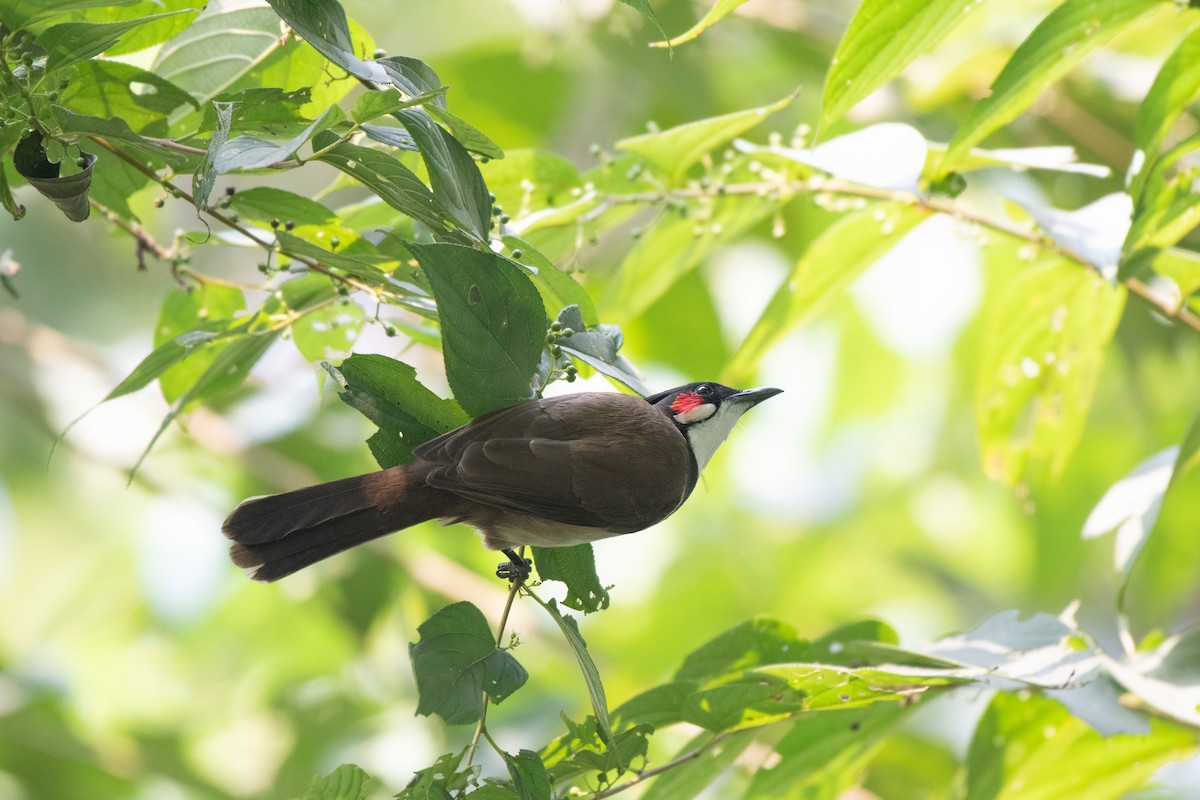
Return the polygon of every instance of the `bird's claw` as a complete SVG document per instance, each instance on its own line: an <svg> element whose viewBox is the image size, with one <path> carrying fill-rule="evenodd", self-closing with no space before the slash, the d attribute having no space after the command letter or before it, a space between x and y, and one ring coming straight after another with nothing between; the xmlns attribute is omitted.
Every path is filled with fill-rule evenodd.
<svg viewBox="0 0 1200 800"><path fill-rule="evenodd" d="M521 580L523 581L530 576L532 569L532 560L528 558L522 558L520 566L516 561L506 561L499 564L496 569L496 573L497 577L511 581Z"/></svg>

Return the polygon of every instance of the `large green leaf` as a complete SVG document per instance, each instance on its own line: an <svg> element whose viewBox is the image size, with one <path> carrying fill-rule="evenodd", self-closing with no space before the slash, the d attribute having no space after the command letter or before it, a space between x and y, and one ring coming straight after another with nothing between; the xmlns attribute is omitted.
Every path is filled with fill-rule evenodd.
<svg viewBox="0 0 1200 800"><path fill-rule="evenodd" d="M487 188L477 165L463 146L433 121L423 109L416 108L400 110L395 115L404 125L417 145L426 166L434 196L451 215L461 228L480 241L487 241L492 219L491 212L492 204Z"/></svg>
<svg viewBox="0 0 1200 800"><path fill-rule="evenodd" d="M442 608L418 627L419 641L408 646L419 697L417 714L438 714L449 724L464 724L476 722L483 715L485 691L494 702L499 703L524 685L529 675L509 652L499 649L484 614L470 602L462 601Z"/></svg>
<svg viewBox="0 0 1200 800"><path fill-rule="evenodd" d="M0 19L13 30L60 15L79 10L105 6L129 6L139 1L137 0L6 0L0 3Z"/></svg>
<svg viewBox="0 0 1200 800"><path fill-rule="evenodd" d="M166 42L156 54L151 71L192 94L201 102L206 102L222 92L255 66L280 45L279 19L270 8L246 3L239 0L209 0L204 11L192 24Z"/></svg>
<svg viewBox="0 0 1200 800"><path fill-rule="evenodd" d="M441 322L447 378L458 402L473 417L530 399L534 396L533 377L545 342L546 316L539 294L521 268L495 253L452 244L408 245L427 277L437 304Z"/></svg>
<svg viewBox="0 0 1200 800"><path fill-rule="evenodd" d="M418 381L414 367L382 355L353 355L330 371L341 388L339 395L343 401L360 412L380 429L367 441L378 462L385 468L408 462L413 449L422 443L467 423L470 419L454 401L442 399Z"/></svg>
<svg viewBox="0 0 1200 800"><path fill-rule="evenodd" d="M515 757L505 751L501 754L518 795L523 800L552 800L552 791L550 780L545 767L538 753L523 748Z"/></svg>
<svg viewBox="0 0 1200 800"><path fill-rule="evenodd" d="M1152 734L1145 736L1120 735L1104 737L1068 713L1060 704L1035 694L996 693L975 731L967 756L966 800L1116 800L1143 786L1162 765L1188 757L1195 751L1195 733L1159 720L1152 724Z"/></svg>
<svg viewBox="0 0 1200 800"><path fill-rule="evenodd" d="M752 128L772 114L791 103L796 95L791 95L769 105L687 123L664 131L649 133L621 140L616 143L617 148L637 155L649 161L674 183L680 182L688 168L712 151Z"/></svg>
<svg viewBox="0 0 1200 800"><path fill-rule="evenodd" d="M76 66L77 76L62 93L61 103L75 113L104 118L119 118L132 129L154 136L165 136L167 132L165 117L183 105L198 108L196 101L185 91L155 74L121 62L95 59Z"/></svg>
<svg viewBox="0 0 1200 800"><path fill-rule="evenodd" d="M578 629L578 625L574 618L559 611L555 600L551 599L547 604L534 596L537 601L551 616L567 640L575 655L583 674L599 730L603 741L607 743L615 741L608 709L606 696L599 672Z"/></svg>
<svg viewBox="0 0 1200 800"><path fill-rule="evenodd" d="M316 159L332 165L357 180L377 195L387 204L429 227L435 232L445 230L446 213L427 186L409 169L394 157L384 152L346 143L335 144L331 133L324 132L314 139L314 145L320 152Z"/></svg>
<svg viewBox="0 0 1200 800"><path fill-rule="evenodd" d="M329 60L356 77L380 83L389 82L388 75L381 65L373 61L365 61L357 57L355 45L344 10L338 0L268 0L276 13L304 40Z"/></svg>
<svg viewBox="0 0 1200 800"><path fill-rule="evenodd" d="M985 470L992 478L1012 484L1044 470L1051 475L1058 474L1081 435L1095 389L1104 349L1119 319L1124 303L1124 291L1109 286L1101 277L1058 256L1047 256L1036 264L1024 268L1008 288L993 311L982 346L977 377L975 411Z"/></svg>
<svg viewBox="0 0 1200 800"><path fill-rule="evenodd" d="M732 385L738 385L750 378L760 361L771 347L797 325L816 314L847 289L859 275L889 250L928 215L914 206L897 203L887 203L844 216L828 228L806 249L787 280L781 285L727 366L723 379Z"/></svg>
<svg viewBox="0 0 1200 800"><path fill-rule="evenodd" d="M166 12L123 21L106 23L82 22L67 22L52 26L38 36L37 43L46 53L45 69L47 73L90 59L116 43L125 34L142 25L173 16L179 12Z"/></svg>
<svg viewBox="0 0 1200 800"><path fill-rule="evenodd" d="M1200 223L1200 191L1196 190L1195 181L1200 175L1200 166L1187 166L1188 161L1194 161L1196 151L1200 149L1200 136L1194 136L1173 147L1154 162L1140 177L1140 188L1131 226L1122 250L1127 255L1144 248L1166 248L1177 243Z"/></svg>
<svg viewBox="0 0 1200 800"><path fill-rule="evenodd" d="M240 289L214 284L206 284L189 291L175 290L166 295L154 331L155 352L163 358L175 353L182 362L166 370L158 377L162 393L168 403L174 402L186 392L211 365L220 349L219 345L209 345L221 329L230 327L235 315L246 308L245 296Z"/></svg>
<svg viewBox="0 0 1200 800"><path fill-rule="evenodd" d="M982 0L863 0L837 48L825 84L819 128L825 129L844 115L854 105L900 73L908 63L937 44L949 31L979 5Z"/></svg>
<svg viewBox="0 0 1200 800"><path fill-rule="evenodd" d="M1169 130L1185 108L1200 97L1200 43L1200 28L1191 31L1164 62L1136 114L1134 132L1135 162L1131 170L1131 195L1138 196L1148 168L1152 165Z"/></svg>
<svg viewBox="0 0 1200 800"><path fill-rule="evenodd" d="M223 143L214 158L214 167L217 174L224 174L235 171L247 171L267 168L293 157L301 147L317 133L323 130L341 118L341 110L336 106L331 106L322 115L294 137L282 143L276 143L249 136L238 136Z"/></svg>
<svg viewBox="0 0 1200 800"><path fill-rule="evenodd" d="M1126 24L1161 4L1161 0L1066 0L1046 17L1017 49L992 85L990 95L974 105L970 114L951 142L938 168L938 176L945 175L978 143L995 130L1014 119L1029 107L1052 85L1065 76L1091 52L1105 43Z"/></svg>
<svg viewBox="0 0 1200 800"><path fill-rule="evenodd" d="M723 772L730 768L755 740L755 731L742 731L724 737L718 744L707 747L696 757L690 756L714 736L707 732L699 734L684 745L675 758L687 758L686 762L671 770L658 776L642 796L642 800L689 800L699 795L711 786Z"/></svg>

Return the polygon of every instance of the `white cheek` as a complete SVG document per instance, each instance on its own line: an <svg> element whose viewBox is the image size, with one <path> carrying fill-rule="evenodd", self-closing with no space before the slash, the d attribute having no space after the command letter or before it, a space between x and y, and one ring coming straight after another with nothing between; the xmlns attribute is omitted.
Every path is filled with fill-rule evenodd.
<svg viewBox="0 0 1200 800"><path fill-rule="evenodd" d="M712 404L701 404L681 413L674 415L674 419L679 423L685 425L692 424L707 419L713 415L716 410L716 406Z"/></svg>

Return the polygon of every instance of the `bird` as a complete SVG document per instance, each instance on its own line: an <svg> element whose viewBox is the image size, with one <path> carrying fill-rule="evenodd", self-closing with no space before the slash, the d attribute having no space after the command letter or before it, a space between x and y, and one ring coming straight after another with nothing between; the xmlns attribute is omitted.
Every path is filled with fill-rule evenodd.
<svg viewBox="0 0 1200 800"><path fill-rule="evenodd" d="M584 392L529 400L484 415L415 447L411 462L362 475L244 501L223 521L223 532L231 541L231 560L257 581L272 582L351 547L432 519L474 526L482 535L484 545L507 556L496 573L511 580L528 578L532 564L516 552L521 546L566 547L647 529L674 513L691 494L704 467L746 411L783 390L771 387L738 390L713 382L696 382L644 397L613 392Z"/></svg>

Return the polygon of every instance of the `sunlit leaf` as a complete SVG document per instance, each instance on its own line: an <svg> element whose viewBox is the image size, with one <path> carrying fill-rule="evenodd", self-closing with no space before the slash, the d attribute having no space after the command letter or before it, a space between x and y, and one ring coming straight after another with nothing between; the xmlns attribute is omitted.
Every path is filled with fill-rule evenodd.
<svg viewBox="0 0 1200 800"><path fill-rule="evenodd" d="M76 66L77 76L62 93L60 102L74 113L106 118L115 117L126 123L132 129L160 136L167 134L165 117L184 105L194 108L200 107L190 94L154 73L120 62L94 59Z"/></svg>
<svg viewBox="0 0 1200 800"><path fill-rule="evenodd" d="M1173 468L1180 453L1178 446L1161 451L1143 462L1109 488L1092 510L1084 524L1082 534L1084 538L1094 538L1116 529L1114 548L1114 570L1125 575L1153 529L1166 491L1172 477Z"/></svg>
<svg viewBox="0 0 1200 800"><path fill-rule="evenodd" d="M1200 633L1192 630L1182 634L1171 636L1155 648L1134 654L1127 663L1108 659L1107 669L1125 689L1133 693L1142 701L1169 717L1194 727L1200 727Z"/></svg>
<svg viewBox="0 0 1200 800"><path fill-rule="evenodd" d="M426 105L426 110L446 127L454 138L466 149L489 159L505 159L505 153L498 145L482 132L469 123L453 114L443 107L436 104Z"/></svg>
<svg viewBox="0 0 1200 800"><path fill-rule="evenodd" d="M689 30L669 40L650 43L650 47L667 47L676 46L693 40L748 0L717 0L704 16Z"/></svg>
<svg viewBox="0 0 1200 800"><path fill-rule="evenodd" d="M991 318L982 347L977 376L975 410L985 470L991 478L1013 484L1044 470L1052 476L1059 473L1082 433L1095 388L1105 346L1124 308L1124 291L1108 286L1102 278L1058 257L1051 256L1022 270L1005 292Z"/></svg>
<svg viewBox="0 0 1200 800"><path fill-rule="evenodd" d="M1075 800L1115 800L1140 787L1164 764L1188 757L1195 749L1195 733L1161 721L1155 723L1149 736L1101 736L1054 701L1032 694L1010 694L997 692L976 729L967 755L966 800L1014 800L1030 798L1071 798Z"/></svg>
<svg viewBox="0 0 1200 800"><path fill-rule="evenodd" d="M305 315L291 325L294 344L303 357L312 362L317 362L328 359L340 359L348 357L352 352L365 320L365 313L362 307L356 303L328 305Z"/></svg>
<svg viewBox="0 0 1200 800"><path fill-rule="evenodd" d="M1186 165L1200 148L1200 136L1194 136L1173 147L1154 162L1141 178L1133 221L1124 245L1124 252L1128 254L1143 248L1166 247L1174 245L1200 224L1200 193L1195 183L1200 174L1200 167Z"/></svg>
<svg viewBox="0 0 1200 800"><path fill-rule="evenodd" d="M739 385L748 380L768 350L793 328L820 311L847 289L854 280L928 215L912 206L895 203L888 203L844 216L828 228L806 249L787 280L779 288L727 366L723 378L731 385Z"/></svg>
<svg viewBox="0 0 1200 800"><path fill-rule="evenodd" d="M300 800L367 800L375 790L377 782L365 771L353 764L343 764L329 774L316 779Z"/></svg>
<svg viewBox="0 0 1200 800"><path fill-rule="evenodd" d="M665 174L673 184L680 182L688 168L712 151L752 128L772 114L790 104L794 98L794 94L769 105L688 123L669 129L624 139L616 143L617 148L644 158Z"/></svg>
<svg viewBox="0 0 1200 800"><path fill-rule="evenodd" d="M570 305L576 306L586 327L598 324L598 317L592 300L586 289L571 276L557 266L527 242L515 236L508 235L501 238L505 245L511 250L513 260L536 271L532 276L534 283L542 295L547 311L552 314Z"/></svg>
<svg viewBox="0 0 1200 800"><path fill-rule="evenodd" d="M1123 245L1130 229L1133 208L1130 196L1122 192L1107 195L1077 210L1069 211L1027 203L1022 206L1044 232L1060 245L1089 263L1111 282L1115 282Z"/></svg>
<svg viewBox="0 0 1200 800"><path fill-rule="evenodd" d="M523 686L528 676L525 670L510 653L497 647L495 638L482 612L469 602L461 601L442 608L418 627L419 641L408 646L419 697L417 713L424 715L438 714L449 724L464 724L476 722L482 716L484 691L498 704Z"/></svg>
<svg viewBox="0 0 1200 800"><path fill-rule="evenodd" d="M863 0L836 50L825 84L820 126L823 130L839 119L857 103L900 73L914 58L931 49L951 30L983 1L976 0Z"/></svg>
<svg viewBox="0 0 1200 800"><path fill-rule="evenodd" d="M170 404L191 388L212 363L220 349L220 344L209 345L220 332L232 328L235 316L246 308L245 296L240 289L207 283L191 291L176 290L169 293L164 299L154 331L155 352L164 358L177 355L181 363L166 370L158 377L164 399ZM144 364L125 380L128 381L143 368Z"/></svg>
<svg viewBox="0 0 1200 800"><path fill-rule="evenodd" d="M784 737L772 749L779 757L766 767L755 771L746 794L746 799L788 796L808 796L807 792L821 791L825 797L838 797L859 783L861 772L879 745L881 739L900 715L901 710L899 704L877 704L865 708L828 711L802 716Z"/></svg>
<svg viewBox="0 0 1200 800"><path fill-rule="evenodd" d="M0 18L13 30L78 10L106 6L127 6L135 3L139 0L5 0L0 6Z"/></svg>
<svg viewBox="0 0 1200 800"><path fill-rule="evenodd" d="M496 254L453 244L411 245L410 249L428 279L437 303L443 336L443 351L449 383L456 399L473 417L533 398L533 376L545 342L546 320L541 298L521 268Z"/></svg>
<svg viewBox="0 0 1200 800"><path fill-rule="evenodd" d="M1161 4L1158 0L1067 0L1049 14L1017 49L991 87L990 95L974 105L970 114L949 145L938 169L939 176L949 172L978 143L995 130L1014 119L1028 108L1052 85L1061 79L1094 50L1104 44L1126 24Z"/></svg>
<svg viewBox="0 0 1200 800"><path fill-rule="evenodd" d="M266 225L273 220L278 220L282 223L292 222L298 225L321 225L332 223L336 218L334 212L324 205L307 197L274 187L257 186L238 191L229 198L230 207L244 219Z"/></svg>
<svg viewBox="0 0 1200 800"><path fill-rule="evenodd" d="M1200 70L1195 68L1200 61L1200 28L1187 35L1162 65L1135 116L1134 139L1136 169L1131 168L1131 195L1138 196L1147 168L1153 163L1168 132L1183 110L1200 96Z"/></svg>

